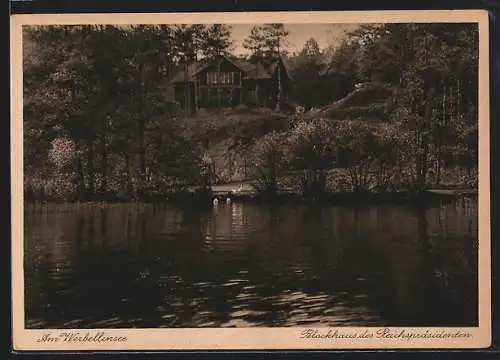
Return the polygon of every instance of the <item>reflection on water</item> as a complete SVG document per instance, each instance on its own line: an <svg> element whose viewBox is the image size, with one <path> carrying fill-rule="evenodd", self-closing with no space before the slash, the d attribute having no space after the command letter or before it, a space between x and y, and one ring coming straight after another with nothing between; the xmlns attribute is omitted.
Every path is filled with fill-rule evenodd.
<svg viewBox="0 0 500 360"><path fill-rule="evenodd" d="M166 205L127 204L99 206L46 205L25 208L25 253L27 328L184 327L309 326L477 326L477 203L469 203L447 204L419 210L402 207L321 207L303 206L272 208L247 204L223 204L205 211L180 209Z"/></svg>

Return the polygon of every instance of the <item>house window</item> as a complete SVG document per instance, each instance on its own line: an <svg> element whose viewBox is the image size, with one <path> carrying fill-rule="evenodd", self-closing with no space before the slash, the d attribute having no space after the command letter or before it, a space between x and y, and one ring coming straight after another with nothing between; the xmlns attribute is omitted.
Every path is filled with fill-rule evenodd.
<svg viewBox="0 0 500 360"><path fill-rule="evenodd" d="M253 88L248 90L248 101L252 102L256 102L257 100L257 89L255 88Z"/></svg>
<svg viewBox="0 0 500 360"><path fill-rule="evenodd" d="M207 91L207 100L211 101L216 100L217 100L217 89L208 88Z"/></svg>
<svg viewBox="0 0 500 360"><path fill-rule="evenodd" d="M213 72L207 72L207 84L234 84L235 74L234 72L219 72L221 73ZM219 75L218 80L220 81L217 81L217 75Z"/></svg>
<svg viewBox="0 0 500 360"><path fill-rule="evenodd" d="M207 72L207 84L215 84L216 82L216 76L217 74L213 72Z"/></svg>

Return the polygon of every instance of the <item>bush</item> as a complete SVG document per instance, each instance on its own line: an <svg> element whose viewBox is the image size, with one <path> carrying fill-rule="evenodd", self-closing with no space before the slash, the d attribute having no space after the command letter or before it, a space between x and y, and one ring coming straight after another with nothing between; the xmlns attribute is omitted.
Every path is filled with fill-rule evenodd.
<svg viewBox="0 0 500 360"><path fill-rule="evenodd" d="M255 182L254 186L260 193L272 196L279 192L279 179L286 168L287 164L284 151L285 137L283 133L274 132L270 132L256 142L252 150L250 170L251 177Z"/></svg>
<svg viewBox="0 0 500 360"><path fill-rule="evenodd" d="M49 152L48 156L50 161L59 169L66 168L72 165L76 155L76 146L75 142L71 139L67 137L62 137L54 139L51 143L52 147Z"/></svg>
<svg viewBox="0 0 500 360"><path fill-rule="evenodd" d="M301 117L303 113L301 108L298 108L293 127L289 132L288 141L288 159L293 169L302 171L302 193L307 196L315 196L319 195L325 191L326 181L326 171L334 167L336 163L337 156L338 140L335 129L332 123L322 118L305 119Z"/></svg>

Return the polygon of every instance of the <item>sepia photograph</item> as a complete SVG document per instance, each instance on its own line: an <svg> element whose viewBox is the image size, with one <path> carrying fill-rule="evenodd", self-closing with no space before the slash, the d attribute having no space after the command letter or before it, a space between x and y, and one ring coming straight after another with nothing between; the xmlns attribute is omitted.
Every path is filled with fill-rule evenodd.
<svg viewBox="0 0 500 360"><path fill-rule="evenodd" d="M480 115L480 35L478 18L468 21L339 22L289 21L253 17L254 22L211 22L203 13L196 22L136 22L96 23L38 23L21 25L21 112L15 120L22 129L20 149L20 239L12 238L20 247L20 308L24 330L44 330L32 340L39 343L120 343L112 329L295 328L295 339L348 338L343 329L365 329L352 336L364 338L443 340L468 341L466 330L480 326L480 209L479 205L480 121L488 125L488 118ZM418 336L404 328L421 329Z"/></svg>

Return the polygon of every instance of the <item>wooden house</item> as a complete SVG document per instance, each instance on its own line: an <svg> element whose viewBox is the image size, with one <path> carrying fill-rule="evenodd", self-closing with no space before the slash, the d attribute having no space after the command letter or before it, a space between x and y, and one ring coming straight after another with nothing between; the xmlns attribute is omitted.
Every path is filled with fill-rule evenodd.
<svg viewBox="0 0 500 360"><path fill-rule="evenodd" d="M243 104L252 107L263 107L276 108L278 101L282 103L288 99L291 88L291 82L287 60L281 57L269 66L265 66L260 63L253 63L230 56L219 56L212 59L206 59L188 64L181 64L174 71L169 80L171 98L178 103L183 111L195 114L199 108L224 108L233 107Z"/></svg>

